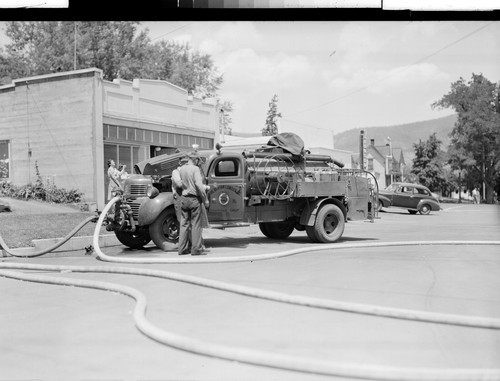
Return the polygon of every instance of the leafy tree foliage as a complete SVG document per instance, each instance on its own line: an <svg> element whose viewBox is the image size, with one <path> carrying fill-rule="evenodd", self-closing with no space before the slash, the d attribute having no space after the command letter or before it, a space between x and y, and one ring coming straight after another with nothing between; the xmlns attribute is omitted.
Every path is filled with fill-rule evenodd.
<svg viewBox="0 0 500 381"><path fill-rule="evenodd" d="M220 105L219 124L221 132L222 132L226 135L232 135L232 130L230 126L231 122L232 124L232 119L230 114L233 110L233 103L229 101L225 101Z"/></svg>
<svg viewBox="0 0 500 381"><path fill-rule="evenodd" d="M278 96L275 94L269 104L265 126L262 130L262 136L272 136L278 134L277 120L283 116L278 111L277 105L278 101Z"/></svg>
<svg viewBox="0 0 500 381"><path fill-rule="evenodd" d="M441 146L442 142L436 137L436 133L433 133L425 143L421 141L417 144L414 144L415 155L412 166L411 173L415 175L419 183L429 188L433 191L438 190L445 191L447 182L443 165L443 153L441 150Z"/></svg>
<svg viewBox="0 0 500 381"><path fill-rule="evenodd" d="M467 184L470 182L471 176L468 176L468 168L473 164L472 160L463 149L459 148L454 145L450 145L446 154L446 161L448 166L450 170L449 177L449 181L450 185L453 189L452 190L458 191L459 199L459 204L461 201L461 194L464 187L469 190L473 188L473 184Z"/></svg>
<svg viewBox="0 0 500 381"><path fill-rule="evenodd" d="M103 70L104 79L111 80L118 78L129 80L136 78L145 78L165 80L185 89L190 93L198 97L215 97L223 80L210 56L191 49L188 44L181 44L170 41L161 41L153 44L148 36L148 29L138 32L139 22L104 21L106 22L9 22L5 32L12 42L6 46L6 52L0 52L0 83L5 84L16 78L91 67L96 67Z"/></svg>
<svg viewBox="0 0 500 381"><path fill-rule="evenodd" d="M471 80L467 81L462 78L452 84L450 92L442 97L439 101L434 102L432 106L439 108L452 108L457 112L458 118L451 135L451 144L460 155L451 158L456 167L464 166L466 170L466 181L469 190L477 186L485 185L486 199L488 203L493 203L493 192L498 171L500 167L500 102L499 85L491 82L482 75L473 73Z"/></svg>

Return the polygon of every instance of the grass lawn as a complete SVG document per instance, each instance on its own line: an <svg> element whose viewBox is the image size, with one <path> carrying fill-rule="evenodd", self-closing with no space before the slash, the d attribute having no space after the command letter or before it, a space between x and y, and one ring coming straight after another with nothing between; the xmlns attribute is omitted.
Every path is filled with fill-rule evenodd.
<svg viewBox="0 0 500 381"><path fill-rule="evenodd" d="M5 198L1 198L10 204L12 212L4 212L0 213L0 234L9 248L13 248L33 246L32 239L59 238L64 237L89 216L95 216L95 213L79 211L76 207L72 207L67 205L54 204L32 201L23 201ZM76 233L76 236L92 236L96 227L96 223L89 222L81 230ZM110 234L101 228L101 234Z"/></svg>

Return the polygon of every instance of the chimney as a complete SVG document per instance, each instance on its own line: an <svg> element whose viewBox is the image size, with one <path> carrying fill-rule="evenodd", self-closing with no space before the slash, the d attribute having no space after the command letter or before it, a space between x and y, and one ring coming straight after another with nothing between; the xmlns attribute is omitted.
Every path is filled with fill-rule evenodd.
<svg viewBox="0 0 500 381"><path fill-rule="evenodd" d="M370 143L372 147L373 146L375 145L375 139L370 139Z"/></svg>

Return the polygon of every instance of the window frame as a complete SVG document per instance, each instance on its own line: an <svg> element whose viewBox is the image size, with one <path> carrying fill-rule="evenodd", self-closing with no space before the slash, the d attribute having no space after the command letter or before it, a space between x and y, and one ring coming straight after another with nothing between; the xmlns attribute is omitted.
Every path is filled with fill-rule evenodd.
<svg viewBox="0 0 500 381"><path fill-rule="evenodd" d="M7 159L6 157L7 163L7 176L5 177L0 177L0 180L10 180L11 176L11 143L10 139L2 139L1 141L0 139L0 144L1 144L5 143L7 147ZM2 159L0 158L0 160L4 160Z"/></svg>

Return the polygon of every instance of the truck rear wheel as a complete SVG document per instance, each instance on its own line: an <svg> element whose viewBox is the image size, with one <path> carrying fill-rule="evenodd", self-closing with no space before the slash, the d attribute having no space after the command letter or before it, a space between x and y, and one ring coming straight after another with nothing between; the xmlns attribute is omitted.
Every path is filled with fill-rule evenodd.
<svg viewBox="0 0 500 381"><path fill-rule="evenodd" d="M316 220L314 226L314 233L319 242L324 243L331 243L337 241L342 236L345 225L344 215L340 208L333 204L326 204L321 207L316 217Z"/></svg>
<svg viewBox="0 0 500 381"><path fill-rule="evenodd" d="M316 234L315 227L313 226L306 226L306 232L308 237L312 242L316 243L320 242Z"/></svg>
<svg viewBox="0 0 500 381"><path fill-rule="evenodd" d="M173 207L169 207L161 212L157 218L149 227L149 234L156 246L163 249L166 243L169 244L177 242L179 237L179 223L177 219L175 211Z"/></svg>
<svg viewBox="0 0 500 381"><path fill-rule="evenodd" d="M149 234L148 230L138 228L135 232L121 231L115 231L116 238L124 245L130 248L134 249L138 249L142 248L152 240Z"/></svg>
<svg viewBox="0 0 500 381"><path fill-rule="evenodd" d="M284 239L290 236L294 229L295 223L291 221L284 221L280 222L267 222L259 223L259 227L261 231L266 237L276 239Z"/></svg>

